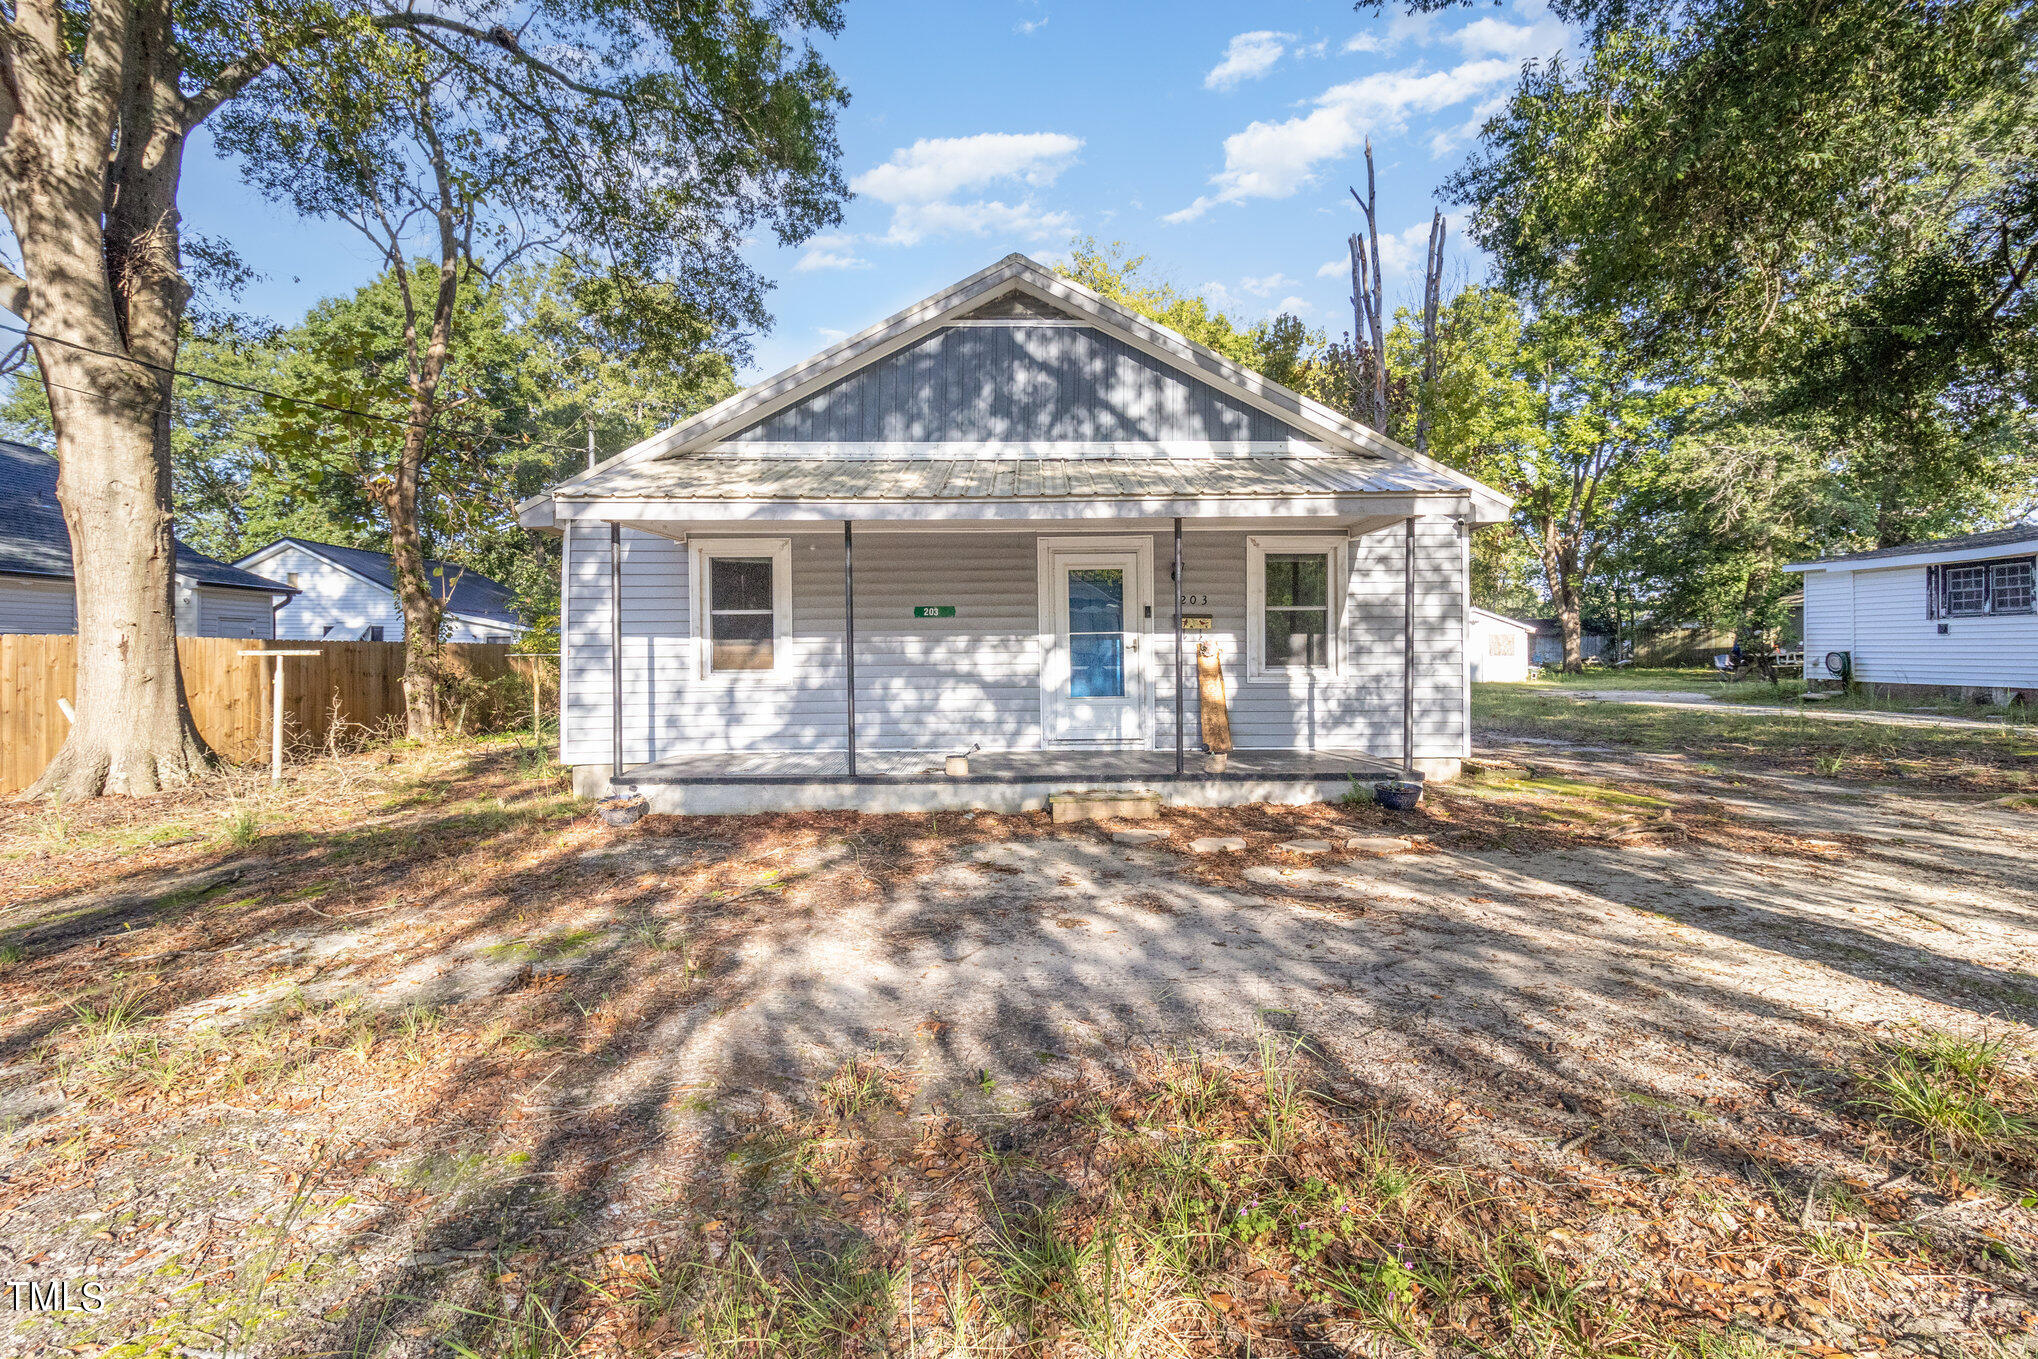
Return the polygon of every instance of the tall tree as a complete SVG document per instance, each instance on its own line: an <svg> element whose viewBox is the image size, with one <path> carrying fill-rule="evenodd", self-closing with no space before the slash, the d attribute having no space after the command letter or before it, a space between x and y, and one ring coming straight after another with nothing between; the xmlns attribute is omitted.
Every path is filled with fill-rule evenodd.
<svg viewBox="0 0 2038 1359"><path fill-rule="evenodd" d="M782 0L652 8L606 0L540 0L513 9L480 1L451 14L384 0L220 5L196 0L20 0L0 22L0 205L20 252L19 267L0 267L0 305L26 321L49 393L61 467L58 492L72 540L79 632L77 718L64 747L29 794L147 793L189 779L209 758L190 720L175 652L170 487L172 382L189 297L177 202L184 150L195 128L239 99L266 98L271 109L335 85L370 96L396 79L388 39L404 34L462 64L500 113L513 108L558 201L618 223L634 208L683 203L702 230L670 248L684 272L751 279L735 248L746 226L761 218L790 240L834 219L841 194L832 117L843 96L826 64L796 39L840 26L835 0ZM642 261L619 231L602 241L618 260Z"/></svg>

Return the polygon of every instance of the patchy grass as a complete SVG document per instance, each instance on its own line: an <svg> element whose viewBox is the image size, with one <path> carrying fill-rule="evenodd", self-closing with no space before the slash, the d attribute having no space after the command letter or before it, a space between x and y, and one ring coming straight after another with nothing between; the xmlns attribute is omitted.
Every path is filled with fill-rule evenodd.
<svg viewBox="0 0 2038 1359"><path fill-rule="evenodd" d="M1845 965L1930 992L1935 968L1978 988L2002 972L1931 954L1933 927L1908 917L1917 976L1884 968L1903 920L1735 915L1771 894L1682 905L1664 892L1576 909L1522 867L1551 852L1640 880L1679 856L1618 854L1638 840L1709 865L1747 857L1794 881L1815 861L1862 866L1858 835L1805 841L1642 772L1490 768L1399 815L1369 805L1168 810L1166 844L1133 854L1095 826L1057 830L1041 815L651 817L629 835L596 826L547 761L507 741L370 752L296 770L285 785L50 809L0 808L1 1213L46 1255L22 1268L112 1278L118 1304L101 1316L0 1316L0 1352L408 1354L626 1359L649 1355L1096 1356L1364 1353L1712 1357L1841 1352L1902 1342L1900 1318L1956 1319L1977 1352L2020 1335L2016 1292L2038 1231L2006 1186L2025 1185L2031 1102L2015 1045L1931 1037L1873 1049L1795 988ZM1081 981L1045 1000L1016 962L982 986L984 1017L919 1007L941 975L992 949L1039 959L1043 940L1070 941ZM1305 866L1379 895L1286 896L1280 840L1406 835L1406 854L1326 853ZM1274 949L1234 1026L1180 1001L1201 974ZM1707 948L1708 906L1755 943L1678 976L1671 961ZM1889 1184L1891 1171L1956 1161L1931 1198ZM1423 955L1462 948L1456 981L1411 984ZM220 804L238 796L261 832L244 844L221 832ZM1325 1022L1318 1001L1359 995L1378 1016ZM1188 838L1241 834L1245 854L1191 857ZM1582 984L1560 989L1538 949L1581 960ZM1951 1195L1986 1211L1987 1232L1947 1223ZM725 1038L746 1019L773 1041L761 1055ZM1305 982L1264 1005L1257 987L1286 970ZM1969 884L2018 933L2007 891ZM873 973L897 1004L857 1009ZM1734 976L1757 953L1798 969Z"/></svg>
<svg viewBox="0 0 2038 1359"><path fill-rule="evenodd" d="M1637 678L1624 683L1583 686L1570 683L1521 685L1483 684L1473 686L1473 723L1483 733L1594 746L1683 754L1728 765L1753 764L1772 772L1806 774L1850 780L1913 780L1929 785L2006 794L2038 786L2038 730L2011 726L1996 730L1824 720L1784 709L1774 717L1633 704L1577 703L1566 690L1583 687L1658 688Z"/></svg>
<svg viewBox="0 0 2038 1359"><path fill-rule="evenodd" d="M1942 1181L2010 1179L2019 1190L2038 1189L2038 1087L2025 1062L2026 1054L2007 1037L1970 1037L1931 1031L1921 1031L1877 1046L1867 1069L1858 1075L1861 1107L1877 1121L1906 1139L1921 1152L1925 1174Z"/></svg>

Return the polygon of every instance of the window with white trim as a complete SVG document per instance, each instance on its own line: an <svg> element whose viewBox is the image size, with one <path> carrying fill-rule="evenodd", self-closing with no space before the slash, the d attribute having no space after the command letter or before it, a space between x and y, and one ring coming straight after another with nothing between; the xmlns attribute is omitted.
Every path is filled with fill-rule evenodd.
<svg viewBox="0 0 2038 1359"><path fill-rule="evenodd" d="M1248 538L1248 677L1275 678L1289 674L1336 671L1342 649L1344 584L1348 545L1342 536L1317 535L1265 536Z"/></svg>
<svg viewBox="0 0 2038 1359"><path fill-rule="evenodd" d="M2038 596L2038 559L2026 557L1969 563L1943 564L1928 567L1928 616L1939 618L2024 614L2033 614Z"/></svg>
<svg viewBox="0 0 2038 1359"><path fill-rule="evenodd" d="M787 539L747 539L700 542L695 545L694 578L695 627L702 675L749 677L783 674L788 664L786 645L790 630L790 547Z"/></svg>

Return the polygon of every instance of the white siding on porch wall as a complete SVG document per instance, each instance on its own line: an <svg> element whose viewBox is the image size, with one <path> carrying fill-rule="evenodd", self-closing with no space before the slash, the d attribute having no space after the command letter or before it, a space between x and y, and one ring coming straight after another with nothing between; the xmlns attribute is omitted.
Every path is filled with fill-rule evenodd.
<svg viewBox="0 0 2038 1359"><path fill-rule="evenodd" d="M863 525L856 540L858 745L867 750L1036 749L1041 745L1035 533L888 533ZM688 623L690 547L655 534L623 531L624 762L629 765L693 751L841 749L844 745L841 534L838 526L824 533L792 533L791 665L783 675L701 676ZM1399 525L1352 540L1344 668L1335 676L1250 680L1244 677L1246 534L1186 533L1184 592L1209 599L1185 612L1213 614L1213 631L1187 637L1185 661L1190 738L1200 740L1194 672L1194 643L1215 640L1223 657L1235 744L1241 748L1341 747L1398 759L1401 745L1403 528ZM1438 518L1417 523L1417 756L1452 758L1465 754L1464 661L1465 553L1455 522ZM568 532L562 760L569 764L607 764L611 758L610 549L606 525L578 525ZM1154 535L1155 615L1146 651L1153 669L1155 747L1173 747L1171 535ZM913 620L915 604L953 604L954 619Z"/></svg>

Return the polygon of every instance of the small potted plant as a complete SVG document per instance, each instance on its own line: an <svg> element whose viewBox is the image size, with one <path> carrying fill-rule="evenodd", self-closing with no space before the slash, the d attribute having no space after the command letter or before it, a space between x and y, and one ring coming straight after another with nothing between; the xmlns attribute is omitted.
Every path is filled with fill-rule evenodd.
<svg viewBox="0 0 2038 1359"><path fill-rule="evenodd" d="M1375 785L1374 794L1375 801L1384 808L1397 811L1409 811L1415 809L1422 799L1424 785L1421 779L1395 779L1381 782Z"/></svg>
<svg viewBox="0 0 2038 1359"><path fill-rule="evenodd" d="M640 796L633 794L616 794L600 799L596 805L597 811L602 820L611 827L620 828L632 825L642 818L648 810L648 802Z"/></svg>

